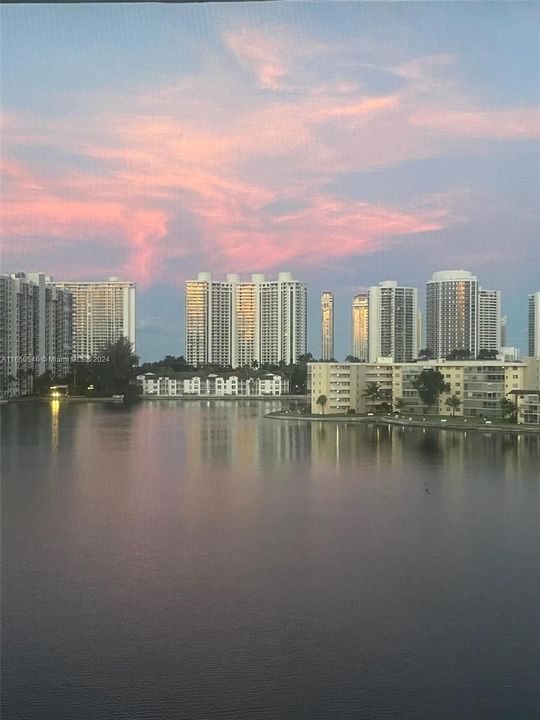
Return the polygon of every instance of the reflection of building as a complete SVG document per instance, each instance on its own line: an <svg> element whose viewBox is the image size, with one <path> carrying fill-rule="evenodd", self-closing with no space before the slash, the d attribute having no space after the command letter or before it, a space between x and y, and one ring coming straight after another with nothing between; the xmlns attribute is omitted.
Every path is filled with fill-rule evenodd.
<svg viewBox="0 0 540 720"><path fill-rule="evenodd" d="M70 293L55 287L50 277L40 273L0 275L0 394L6 397L30 394L33 387L33 378L49 371L53 376L64 377L69 371L71 351L71 327L72 297Z"/></svg>
<svg viewBox="0 0 540 720"><path fill-rule="evenodd" d="M416 288L398 287L396 281L385 281L376 286L369 288L369 309L368 326L369 348L369 362L375 362L380 358L389 358L396 362L408 362L416 359L418 350L417 333L418 312Z"/></svg>
<svg viewBox="0 0 540 720"><path fill-rule="evenodd" d="M276 281L268 281L263 274L253 274L250 282L240 282L238 275L229 274L224 282L213 281L211 273L199 273L198 279L186 282L185 330L186 356L188 363L198 366L213 364L236 367L250 365L255 361L259 364L274 364L295 362L306 350L306 323L307 301L306 286L302 282L294 280L290 273L281 272Z"/></svg>
<svg viewBox="0 0 540 720"><path fill-rule="evenodd" d="M426 347L438 358L446 357L454 350L467 350L473 357L477 355L478 330L477 326L478 312L477 304L478 298L478 280L469 272L461 270L457 271L440 271L434 273L426 286Z"/></svg>
<svg viewBox="0 0 540 720"><path fill-rule="evenodd" d="M334 298L332 292L324 291L321 297L321 360L331 360L334 356Z"/></svg>
<svg viewBox="0 0 540 720"><path fill-rule="evenodd" d="M528 296L528 355L531 357L540 357L540 292L536 292Z"/></svg>
<svg viewBox="0 0 540 720"><path fill-rule="evenodd" d="M184 396L279 396L288 392L288 380L280 375L270 373L253 377L240 377L232 371L218 374L214 373L204 376L199 373L192 372L174 373L164 376L148 373L136 377L142 388L143 396L175 397Z"/></svg>
<svg viewBox="0 0 540 720"><path fill-rule="evenodd" d="M479 289L478 294L478 350L495 350L499 351L502 345L501 340L501 321L500 317L501 303L501 295L500 291Z"/></svg>
<svg viewBox="0 0 540 720"><path fill-rule="evenodd" d="M501 400L513 391L523 388L527 377L531 389L540 389L540 371L533 377L533 371L527 363L492 360L456 361L434 360L414 363L312 363L311 412L318 413L344 414L349 411L364 412L385 400L392 398L394 402L399 398L404 401L404 408L409 412L424 412L424 406L413 383L423 369L435 369L439 371L450 388L448 393L443 393L433 411L442 415L451 415L453 410L445 405L449 395L456 395L461 401L461 407L454 411L456 415L472 416L501 417ZM380 397L369 398L365 396L366 388L377 386ZM317 402L321 395L326 397L324 408Z"/></svg>
<svg viewBox="0 0 540 720"><path fill-rule="evenodd" d="M368 358L368 318L369 314L368 307L368 292L358 294L353 298L352 307L352 347L351 352L352 356L363 362L367 362Z"/></svg>
<svg viewBox="0 0 540 720"><path fill-rule="evenodd" d="M120 281L114 276L105 281L56 282L55 287L70 292L73 296L73 354L78 357L87 358L101 355L107 344L115 342L121 337L126 337L132 344L135 351L136 344L135 283Z"/></svg>

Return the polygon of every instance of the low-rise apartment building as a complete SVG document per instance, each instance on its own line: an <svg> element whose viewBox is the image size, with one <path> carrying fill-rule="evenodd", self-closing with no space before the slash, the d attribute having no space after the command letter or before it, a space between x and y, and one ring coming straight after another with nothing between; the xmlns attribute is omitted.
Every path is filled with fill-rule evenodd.
<svg viewBox="0 0 540 720"><path fill-rule="evenodd" d="M259 396L263 395L278 396L288 393L288 380L278 375L269 374L259 377L242 378L232 373L203 375L192 372L184 372L161 376L151 373L138 376L137 380L142 387L142 395L152 397L203 396Z"/></svg>
<svg viewBox="0 0 540 720"><path fill-rule="evenodd" d="M501 399L511 397L511 393L525 387L530 390L540 389L540 370L533 369L534 359L528 366L527 361L508 362L493 360L454 361L434 360L411 363L391 363L382 359L377 363L311 363L311 413L345 414L350 411L362 413L385 401L391 401L395 407L398 399L402 400L403 411L415 414L427 413L414 382L424 369L437 369L442 375L450 390L440 395L437 405L430 409L431 414L449 415L453 414L468 417L501 417ZM379 401L373 401L365 396L366 386L375 381L382 393ZM454 394L461 400L461 406L453 411L446 404L446 400ZM523 422L533 422L529 418L533 416L532 403L529 396L527 412L523 412ZM324 406L316 402L322 395L327 398Z"/></svg>
<svg viewBox="0 0 540 720"><path fill-rule="evenodd" d="M358 412L365 412L368 405L374 404L364 394L368 383L377 383L381 391L381 395L391 397L393 378L393 364L389 361L381 360L376 363L350 363L326 362L310 363L307 370L311 380L310 392L311 398L311 412L316 413L344 414L351 410ZM316 402L322 396L326 396L324 407Z"/></svg>

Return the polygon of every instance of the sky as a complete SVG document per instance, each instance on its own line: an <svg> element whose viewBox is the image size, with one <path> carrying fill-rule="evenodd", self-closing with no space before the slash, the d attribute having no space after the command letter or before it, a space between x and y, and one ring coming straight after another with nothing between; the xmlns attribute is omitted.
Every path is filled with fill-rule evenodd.
<svg viewBox="0 0 540 720"><path fill-rule="evenodd" d="M477 274L482 287L502 290L503 310L509 317L509 344L526 348L526 295L540 289L538 112L540 70L539 3L475 2L274 2L270 3L9 5L0 7L1 33L2 272L44 272L59 280L105 279L112 275L137 282L138 352L144 361L184 353L184 281L208 270L218 279L230 271L242 274L290 272L308 284L309 350L320 356L320 293L332 290L336 308L336 357L350 353L350 305L356 291L389 279L417 288L423 305L426 282L436 270L465 269Z"/></svg>

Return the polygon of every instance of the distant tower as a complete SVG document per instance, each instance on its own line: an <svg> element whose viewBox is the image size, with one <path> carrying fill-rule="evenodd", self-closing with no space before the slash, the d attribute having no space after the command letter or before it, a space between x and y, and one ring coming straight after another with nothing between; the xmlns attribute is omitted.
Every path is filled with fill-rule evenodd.
<svg viewBox="0 0 540 720"><path fill-rule="evenodd" d="M445 357L455 350L469 350L472 357L476 357L478 348L478 280L470 272L462 270L435 272L426 285L426 348L432 351L437 359Z"/></svg>
<svg viewBox="0 0 540 720"><path fill-rule="evenodd" d="M399 287L395 281L384 281L373 287L369 287L369 362L376 362L379 357L391 357L394 362L411 362L417 358L418 345L417 336L418 309L417 300L417 288Z"/></svg>
<svg viewBox="0 0 540 720"><path fill-rule="evenodd" d="M368 319L369 315L368 302L368 292L358 293L353 299L352 304L352 350L351 354L363 362L368 362Z"/></svg>
<svg viewBox="0 0 540 720"><path fill-rule="evenodd" d="M334 358L334 298L332 293L328 291L323 291L321 298L321 356L322 360L329 360Z"/></svg>
<svg viewBox="0 0 540 720"><path fill-rule="evenodd" d="M507 315L501 316L500 323L501 345L501 347L507 347L508 343L507 340L508 338Z"/></svg>
<svg viewBox="0 0 540 720"><path fill-rule="evenodd" d="M478 294L478 350L495 350L499 351L503 345L501 341L501 325L500 321L501 299L500 291L494 290L485 290L480 288Z"/></svg>
<svg viewBox="0 0 540 720"><path fill-rule="evenodd" d="M536 292L528 296L528 355L531 357L540 357L540 292Z"/></svg>

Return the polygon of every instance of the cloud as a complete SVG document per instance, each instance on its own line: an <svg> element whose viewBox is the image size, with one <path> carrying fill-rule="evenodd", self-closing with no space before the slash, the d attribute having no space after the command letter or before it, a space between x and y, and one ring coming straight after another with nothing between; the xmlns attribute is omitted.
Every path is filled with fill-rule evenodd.
<svg viewBox="0 0 540 720"><path fill-rule="evenodd" d="M452 136L492 139L522 139L536 138L540 136L540 115L537 109L518 109L516 110L477 111L460 112L456 111L426 111L414 113L410 117L410 124L433 130L441 134Z"/></svg>
<svg viewBox="0 0 540 720"><path fill-rule="evenodd" d="M224 34L224 42L226 46L242 65L254 74L261 88L278 91L287 89L286 80L289 70L284 58L286 48L285 44L277 36L271 39L263 33L246 29Z"/></svg>
<svg viewBox="0 0 540 720"><path fill-rule="evenodd" d="M400 80L400 88L385 95L370 93L345 74L311 83L301 69L316 56L320 67L325 64L324 46L298 47L290 36L247 30L225 32L223 41L234 61L226 63L222 55L210 56L197 74L175 78L167 85L142 88L135 94L101 97L79 122L10 113L5 121L9 131L5 137L3 230L7 258L17 258L17 248L24 237L53 236L74 244L92 242L97 252L113 244L122 250L123 267L110 269L147 284L192 273L197 265L243 271L273 269L285 263L317 262L372 253L420 233L435 233L461 219L460 203L447 192L436 198L418 198L415 207L368 203L361 198L339 199L329 189L340 174L392 166L449 152L448 137L464 142L459 152L470 152L469 138L508 140L532 137L537 129L537 116L532 109L482 109L456 81L457 58L444 54L412 59L384 70ZM55 149L57 156L70 156L73 162L40 167L36 153L45 147Z"/></svg>

